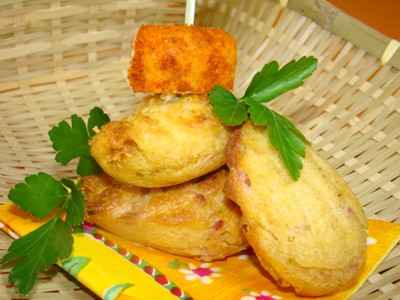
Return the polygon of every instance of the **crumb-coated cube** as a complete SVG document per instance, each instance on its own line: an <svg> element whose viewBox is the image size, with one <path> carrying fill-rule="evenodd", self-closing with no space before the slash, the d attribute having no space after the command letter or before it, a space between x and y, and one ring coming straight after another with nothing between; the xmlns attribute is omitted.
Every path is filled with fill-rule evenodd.
<svg viewBox="0 0 400 300"><path fill-rule="evenodd" d="M134 91L156 93L190 93L199 94L209 92L214 85L221 85L228 89L233 89L234 76L236 63L236 47L234 39L227 33L220 29L195 26L179 25L144 25L139 30L133 45L134 53L128 73L130 84Z"/></svg>

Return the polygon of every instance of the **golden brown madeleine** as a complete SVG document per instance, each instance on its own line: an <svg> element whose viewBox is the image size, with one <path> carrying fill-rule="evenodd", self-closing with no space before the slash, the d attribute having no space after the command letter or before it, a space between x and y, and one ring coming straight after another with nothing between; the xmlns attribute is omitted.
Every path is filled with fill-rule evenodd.
<svg viewBox="0 0 400 300"><path fill-rule="evenodd" d="M129 81L134 91L170 94L184 93L203 94L211 90L214 85L221 85L228 89L232 89L234 80L236 61L236 47L234 39L227 33L220 29L195 26L177 25L144 25L139 29L134 42L134 56L128 71Z"/></svg>
<svg viewBox="0 0 400 300"><path fill-rule="evenodd" d="M107 174L122 182L144 187L164 187L182 183L206 174L221 167L225 162L225 149L228 139L228 131L215 117L206 96L154 96L146 98L132 116L120 121L111 122L104 126L101 130L93 139L91 145L91 154Z"/></svg>
<svg viewBox="0 0 400 300"><path fill-rule="evenodd" d="M85 195L87 214L87 220L123 238L151 247L175 254L194 257L204 260L221 259L245 249L247 245L240 228L240 212L236 204L226 198L223 192L227 175L227 170L221 170L194 181L169 188L155 189L147 189L119 183L106 175L87 176L82 179L82 189Z"/></svg>
<svg viewBox="0 0 400 300"><path fill-rule="evenodd" d="M292 286L299 295L317 296L331 293L350 285L358 275L364 264L366 253L367 222L360 204L342 178L308 146L300 179L296 182L291 178L278 153L268 140L265 130L247 123L232 135L228 149L228 163L230 170L228 184L228 196L240 206L243 214L244 231L249 243L253 248L263 267L284 287Z"/></svg>

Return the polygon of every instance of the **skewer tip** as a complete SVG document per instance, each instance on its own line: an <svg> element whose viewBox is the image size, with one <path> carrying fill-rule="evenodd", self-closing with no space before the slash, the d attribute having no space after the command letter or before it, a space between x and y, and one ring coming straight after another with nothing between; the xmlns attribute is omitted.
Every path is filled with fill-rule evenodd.
<svg viewBox="0 0 400 300"><path fill-rule="evenodd" d="M188 25L193 25L194 23L195 14L196 4L196 0L186 0L185 20L185 24Z"/></svg>

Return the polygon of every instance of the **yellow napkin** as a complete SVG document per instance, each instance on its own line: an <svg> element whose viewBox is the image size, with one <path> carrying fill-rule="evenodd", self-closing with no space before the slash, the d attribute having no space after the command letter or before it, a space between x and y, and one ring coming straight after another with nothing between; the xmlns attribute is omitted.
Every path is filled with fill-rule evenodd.
<svg viewBox="0 0 400 300"><path fill-rule="evenodd" d="M364 282L400 239L400 225L381 221L369 220L369 232L367 262L363 272L358 281L352 288L327 297L314 298L300 297L287 290L280 290L266 274L261 269L254 255L249 251L218 262L204 263L142 247L90 226L85 226L85 233L74 235L74 248L71 257L58 264L74 276L87 287L105 300L175 300L179 299L248 300L301 299L316 299L331 300L348 299ZM0 228L15 238L33 230L42 223L25 216L11 204L0 206Z"/></svg>

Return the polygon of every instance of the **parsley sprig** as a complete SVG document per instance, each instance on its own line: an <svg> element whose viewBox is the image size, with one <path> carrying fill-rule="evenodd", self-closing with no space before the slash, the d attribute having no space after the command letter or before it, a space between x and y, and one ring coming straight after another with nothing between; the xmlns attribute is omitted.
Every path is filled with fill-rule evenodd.
<svg viewBox="0 0 400 300"><path fill-rule="evenodd" d="M30 233L13 242L0 262L2 267L14 264L8 279L13 283L21 294L29 293L37 280L38 273L45 270L50 266L71 255L73 240L72 233L81 231L81 225L84 219L85 202L79 186L73 181L66 178L58 180L48 174L40 172L26 177L24 181L15 185L10 191L8 196L10 200L23 210L40 219L47 218L46 223ZM87 126L82 118L75 115L71 115L71 126L64 120L50 130L49 135L54 148L57 152L56 161L64 165L75 158L79 158L77 173L82 176L94 174L101 169L90 155L89 141L95 134L95 128L100 128L111 120L100 108L96 107L90 111Z"/></svg>
<svg viewBox="0 0 400 300"><path fill-rule="evenodd" d="M302 160L305 156L305 145L307 141L303 134L298 130L292 122L283 116L261 103L266 103L286 92L302 85L305 79L313 73L317 66L317 59L314 57L303 57L298 60L294 60L280 68L278 62L274 61L267 64L254 76L243 97L238 99L229 91L220 86L216 86L210 91L209 96L213 111L223 124L230 126L237 126L242 124L249 119L254 125L266 127L266 133L270 140L272 145L276 148L291 176L294 180L298 180L303 164Z"/></svg>
<svg viewBox="0 0 400 300"><path fill-rule="evenodd" d="M84 209L84 205L83 196L75 182L65 179L58 181L48 174L40 172L40 173L28 176L23 183L18 183L15 187L11 189L8 196L10 200L22 209L29 212L34 216L40 218L46 217L51 218L46 223L30 233L13 242L5 255L0 262L2 266L8 265L11 263L16 263L9 274L9 279L16 287L21 294L28 294L36 282L38 273L45 270L50 266L59 260L68 257L72 250L72 242L73 244L72 232L78 228L83 223ZM62 217L66 212L66 218Z"/></svg>
<svg viewBox="0 0 400 300"><path fill-rule="evenodd" d="M88 124L86 125L83 119L75 114L70 117L71 121L71 126L64 120L52 128L49 132L49 137L52 142L52 146L57 153L55 159L55 160L63 165L65 165L75 158L79 158L79 160L76 171L78 175L85 176L98 173L102 170L90 154L89 140L95 135L94 127L100 129L103 125L109 122L110 118L100 108L96 107L90 111L89 115Z"/></svg>

